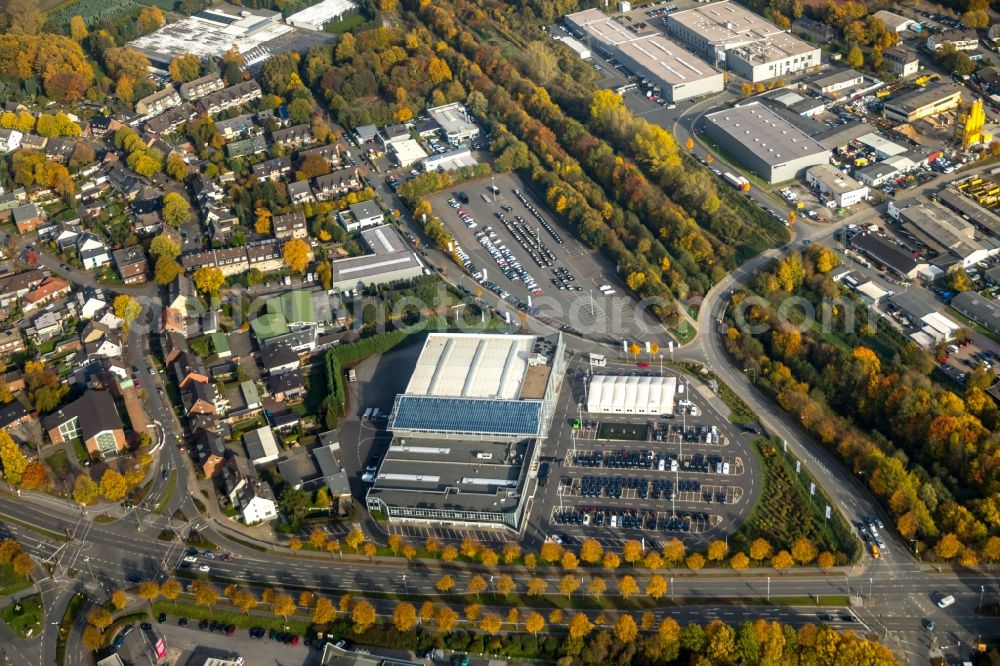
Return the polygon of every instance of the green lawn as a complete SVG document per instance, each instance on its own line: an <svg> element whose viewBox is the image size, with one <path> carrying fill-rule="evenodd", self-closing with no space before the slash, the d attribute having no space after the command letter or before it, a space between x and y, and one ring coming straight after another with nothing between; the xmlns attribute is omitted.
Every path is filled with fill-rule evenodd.
<svg viewBox="0 0 1000 666"><path fill-rule="evenodd" d="M169 505L176 490L177 480L177 473L175 471L170 474L163 497L154 510L154 513L161 515L168 505Z"/></svg>
<svg viewBox="0 0 1000 666"><path fill-rule="evenodd" d="M0 597L4 597L31 586L33 582L27 577L18 575L14 570L12 564L0 564Z"/></svg>
<svg viewBox="0 0 1000 666"><path fill-rule="evenodd" d="M957 319L963 324L972 329L982 334L1000 345L1000 335L997 334L974 322L960 313L955 308L949 307L947 309L947 314L954 316Z"/></svg>
<svg viewBox="0 0 1000 666"><path fill-rule="evenodd" d="M46 464L50 467L56 476L62 479L68 478L72 470L68 456L64 450L60 449L45 459Z"/></svg>
<svg viewBox="0 0 1000 666"><path fill-rule="evenodd" d="M685 344L694 338L697 332L695 327L691 325L686 320L682 319L676 328L670 328L671 332L677 337L680 344Z"/></svg>
<svg viewBox="0 0 1000 666"><path fill-rule="evenodd" d="M171 617L185 617L195 621L203 619L214 620L228 624L233 624L240 628L248 628L257 626L284 631L290 631L297 634L306 635L311 623L305 620L289 619L286 623L282 618L271 615L248 615L230 608L216 606L212 608L176 601L159 601L153 604L152 611L154 615L162 612ZM266 612L268 608L267 604L262 604L258 607Z"/></svg>
<svg viewBox="0 0 1000 666"><path fill-rule="evenodd" d="M90 456L82 440L77 438L72 441L72 443L74 450L81 465L84 465L90 461Z"/></svg>
<svg viewBox="0 0 1000 666"><path fill-rule="evenodd" d="M29 638L40 633L44 619L44 613L40 596L33 595L0 609L0 618L14 630L21 638Z"/></svg>

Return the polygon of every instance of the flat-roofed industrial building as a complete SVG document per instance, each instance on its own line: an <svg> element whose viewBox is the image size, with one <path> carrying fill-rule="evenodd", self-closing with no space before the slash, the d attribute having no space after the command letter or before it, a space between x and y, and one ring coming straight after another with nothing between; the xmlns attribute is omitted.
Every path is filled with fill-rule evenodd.
<svg viewBox="0 0 1000 666"><path fill-rule="evenodd" d="M431 333L426 340L405 392L397 396L387 425L394 437L372 480L366 499L368 511L381 513L391 521L432 524L520 529L536 485L537 458L552 421L553 409L567 368L562 333L541 337L526 335Z"/></svg>
<svg viewBox="0 0 1000 666"><path fill-rule="evenodd" d="M883 115L887 118L900 122L913 122L931 115L944 112L958 107L962 99L962 88L952 83L931 84L924 88L917 88L892 97L884 104Z"/></svg>
<svg viewBox="0 0 1000 666"><path fill-rule="evenodd" d="M823 194L827 195L841 208L846 208L866 199L869 195L869 188L843 172L828 164L821 164L808 169L806 173L806 180L809 185L815 187Z"/></svg>
<svg viewBox="0 0 1000 666"><path fill-rule="evenodd" d="M649 79L654 85L659 85L664 96L670 103L722 92L725 84L722 72L713 67L679 45L664 37L656 35L621 44L617 47L619 60L636 74L641 77Z"/></svg>
<svg viewBox="0 0 1000 666"><path fill-rule="evenodd" d="M726 152L734 157L755 176L772 183L794 179L810 167L828 162L831 151L788 122L763 104L757 102L720 111L706 115L705 134Z"/></svg>
<svg viewBox="0 0 1000 666"><path fill-rule="evenodd" d="M785 76L810 69L820 64L820 49L784 31L760 16L728 0L697 6L690 9L669 14L666 19L667 33L688 46L711 63L725 62L728 68L740 76L753 82L757 82Z"/></svg>
<svg viewBox="0 0 1000 666"><path fill-rule="evenodd" d="M596 9L588 9L566 16L567 23L583 35L582 39L586 44L610 57L617 59L632 72L660 89L661 96L671 102L680 101L721 92L724 88L724 77L720 71L663 34L656 34L641 36Z"/></svg>
<svg viewBox="0 0 1000 666"><path fill-rule="evenodd" d="M424 267L413 251L408 249L396 230L390 225L382 225L377 227L366 229L361 232L362 239L370 251L369 254L336 260L331 262L333 276L333 288L340 292L374 284L382 284L395 281L412 279L423 274Z"/></svg>

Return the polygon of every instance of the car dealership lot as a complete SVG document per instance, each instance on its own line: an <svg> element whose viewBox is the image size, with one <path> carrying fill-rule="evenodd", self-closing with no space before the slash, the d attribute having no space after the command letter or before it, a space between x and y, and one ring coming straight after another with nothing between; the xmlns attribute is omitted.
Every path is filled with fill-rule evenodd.
<svg viewBox="0 0 1000 666"><path fill-rule="evenodd" d="M592 368L581 359L571 364L555 416L552 432L543 453L550 466L549 483L535 494L538 529L572 543L594 537L607 547L615 547L629 539L645 539L647 544L666 541L675 537L694 543L712 540L736 529L748 515L761 487L755 480L756 466L747 447L753 434L743 432L729 423L693 383L682 378L685 390L677 396L689 407L670 419L657 415L596 414L586 413L586 383L592 374L660 375L659 369L637 369L634 361L608 359L606 367Z"/></svg>
<svg viewBox="0 0 1000 666"><path fill-rule="evenodd" d="M484 291L492 291L512 306L511 319L516 321L516 310L528 313L551 325L563 326L618 342L623 339L657 340L665 348L667 339L664 329L645 313L636 311L636 302L629 296L608 259L582 245L516 175L499 174L490 179L460 184L429 197L433 210L446 226L457 244L455 254Z"/></svg>

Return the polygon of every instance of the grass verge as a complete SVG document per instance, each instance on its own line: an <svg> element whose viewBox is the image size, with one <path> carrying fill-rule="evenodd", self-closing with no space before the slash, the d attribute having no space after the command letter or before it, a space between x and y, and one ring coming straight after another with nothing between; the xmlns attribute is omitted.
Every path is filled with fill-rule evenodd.
<svg viewBox="0 0 1000 666"><path fill-rule="evenodd" d="M0 597L4 597L15 593L31 586L32 582L28 577L20 575L14 571L13 566L9 563L4 564L0 564Z"/></svg>
<svg viewBox="0 0 1000 666"><path fill-rule="evenodd" d="M282 618L269 615L247 614L234 610L217 606L208 608L178 600L176 601L159 601L154 603L152 608L153 614L165 613L169 616L180 617L186 617L190 620L214 620L246 629L257 626L284 631L289 631L300 634L306 634L311 624L310 621L290 618L287 622Z"/></svg>
<svg viewBox="0 0 1000 666"><path fill-rule="evenodd" d="M0 609L0 618L14 630L21 638L31 638L41 632L44 613L40 595L31 595Z"/></svg>
<svg viewBox="0 0 1000 666"><path fill-rule="evenodd" d="M177 474L174 470L169 476L164 494L161 500L154 509L154 513L158 515L162 515L166 508L169 505L176 490L177 482Z"/></svg>
<svg viewBox="0 0 1000 666"><path fill-rule="evenodd" d="M66 641L76 619L83 609L86 603L86 596L78 592L70 601L63 617L60 622L56 649L57 653L56 663L61 664L65 663Z"/></svg>
<svg viewBox="0 0 1000 666"><path fill-rule="evenodd" d="M730 409L729 420L734 423L751 423L757 420L757 416L749 406L724 382L713 372L699 364L684 362L671 363L678 367L688 374L698 379L707 385L713 379L717 384L719 397Z"/></svg>
<svg viewBox="0 0 1000 666"><path fill-rule="evenodd" d="M830 520L825 519L825 506L829 503L817 485L815 495L810 496L809 489L813 479L804 468L796 472L793 462L781 451L781 444L759 437L753 442L752 451L763 469L764 489L749 517L737 533L730 537L730 543L734 550L746 550L756 538L765 538L775 550L790 550L793 542L800 537L808 537L820 552L829 551L835 555L840 566L854 560L858 554L858 546L852 532L838 512L834 512Z"/></svg>
<svg viewBox="0 0 1000 666"><path fill-rule="evenodd" d="M30 530L54 540L63 541L67 541L68 540L65 534L56 533L9 516L1 513L4 522L18 525L26 529Z"/></svg>

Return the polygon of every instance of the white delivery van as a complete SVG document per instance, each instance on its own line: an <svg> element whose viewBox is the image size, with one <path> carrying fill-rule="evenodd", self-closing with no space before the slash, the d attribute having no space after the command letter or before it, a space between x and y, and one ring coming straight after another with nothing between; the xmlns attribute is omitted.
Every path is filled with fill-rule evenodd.
<svg viewBox="0 0 1000 666"><path fill-rule="evenodd" d="M938 600L937 604L941 609L946 608L955 603L955 599L953 595L947 595Z"/></svg>

